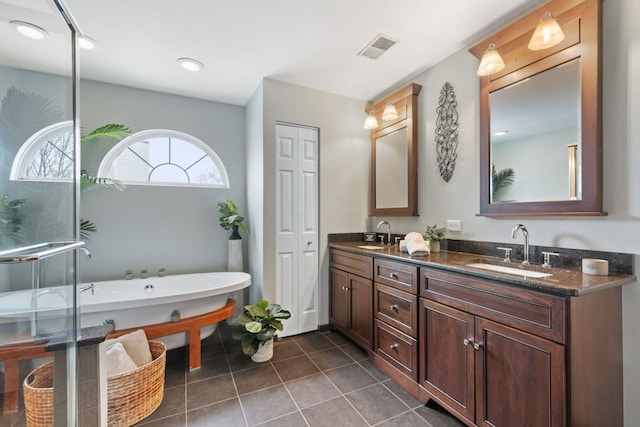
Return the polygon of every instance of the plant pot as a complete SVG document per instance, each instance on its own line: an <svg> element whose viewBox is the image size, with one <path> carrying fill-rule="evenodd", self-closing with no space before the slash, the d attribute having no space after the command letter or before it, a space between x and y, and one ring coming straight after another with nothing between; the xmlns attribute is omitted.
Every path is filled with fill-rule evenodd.
<svg viewBox="0 0 640 427"><path fill-rule="evenodd" d="M177 315L171 315L171 322L175 322L173 323L180 321L181 317L180 314L175 314Z"/></svg>
<svg viewBox="0 0 640 427"><path fill-rule="evenodd" d="M126 280L130 280L133 279L133 274L126 274L125 276Z"/></svg>
<svg viewBox="0 0 640 427"><path fill-rule="evenodd" d="M440 252L440 241L430 241L430 252L431 252L435 253Z"/></svg>
<svg viewBox="0 0 640 427"><path fill-rule="evenodd" d="M158 277L164 277L166 273L165 271L159 271L158 273Z"/></svg>
<svg viewBox="0 0 640 427"><path fill-rule="evenodd" d="M264 362L268 361L272 358L273 354L273 339L269 339L258 346L258 350L255 354L250 357L255 362Z"/></svg>
<svg viewBox="0 0 640 427"><path fill-rule="evenodd" d="M146 279L148 277L148 273L141 273L140 276L141 279Z"/></svg>

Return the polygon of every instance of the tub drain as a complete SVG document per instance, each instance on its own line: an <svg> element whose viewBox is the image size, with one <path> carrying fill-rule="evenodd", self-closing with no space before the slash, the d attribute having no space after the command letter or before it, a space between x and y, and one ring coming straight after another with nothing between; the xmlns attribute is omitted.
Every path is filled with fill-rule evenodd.
<svg viewBox="0 0 640 427"><path fill-rule="evenodd" d="M149 294L154 292L155 290L155 289L154 285L150 284L146 285L145 284L144 290L143 288L144 293Z"/></svg>

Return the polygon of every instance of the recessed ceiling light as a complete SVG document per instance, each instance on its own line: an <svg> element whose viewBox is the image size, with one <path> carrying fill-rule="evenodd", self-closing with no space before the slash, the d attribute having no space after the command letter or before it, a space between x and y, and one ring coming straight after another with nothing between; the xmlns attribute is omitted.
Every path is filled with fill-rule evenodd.
<svg viewBox="0 0 640 427"><path fill-rule="evenodd" d="M509 132L507 131L496 131L494 134L494 136L503 136L507 134Z"/></svg>
<svg viewBox="0 0 640 427"><path fill-rule="evenodd" d="M204 68L204 64L203 64L199 61L195 60L195 59L183 57L184 58L178 58L177 61L183 69L190 71L199 71Z"/></svg>
<svg viewBox="0 0 640 427"><path fill-rule="evenodd" d="M78 39L79 47L85 49L90 50L94 49L96 44L95 40L92 39L86 36L80 36Z"/></svg>
<svg viewBox="0 0 640 427"><path fill-rule="evenodd" d="M40 40L44 38L49 33L42 28L30 23L22 21L14 20L9 22L19 33L26 37L36 40Z"/></svg>

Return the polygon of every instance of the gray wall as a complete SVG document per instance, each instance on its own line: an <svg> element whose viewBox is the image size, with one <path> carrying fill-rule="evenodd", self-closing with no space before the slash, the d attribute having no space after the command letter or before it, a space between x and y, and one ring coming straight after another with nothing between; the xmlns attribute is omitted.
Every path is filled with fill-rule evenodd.
<svg viewBox="0 0 640 427"><path fill-rule="evenodd" d="M138 186L130 185L122 192L101 188L82 193L81 216L95 222L99 230L87 244L93 255L91 259L83 259L81 267L82 281L122 278L126 269L131 268L137 273L145 267L153 274L161 267L167 268L169 274L185 272L218 271L227 270L227 240L230 233L219 226L216 203L230 197L236 202L241 213L247 213L246 201L245 108L218 103L84 80L81 83L81 126L86 133L107 123L124 123L134 132L149 129L172 129L192 135L210 146L219 156L226 167L231 189ZM83 146L82 165L95 175L102 156L116 143L108 141Z"/></svg>

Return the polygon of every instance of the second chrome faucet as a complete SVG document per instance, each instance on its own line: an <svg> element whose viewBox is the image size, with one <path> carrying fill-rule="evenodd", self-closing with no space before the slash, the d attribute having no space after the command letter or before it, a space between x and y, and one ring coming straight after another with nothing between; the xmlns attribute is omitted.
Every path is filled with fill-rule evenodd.
<svg viewBox="0 0 640 427"><path fill-rule="evenodd" d="M522 224L518 224L512 228L511 238L516 238L518 230L521 230L524 237L523 258L522 265L526 265L530 264L529 259L529 234L527 228Z"/></svg>

